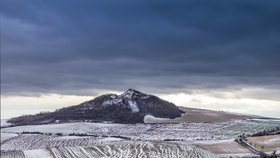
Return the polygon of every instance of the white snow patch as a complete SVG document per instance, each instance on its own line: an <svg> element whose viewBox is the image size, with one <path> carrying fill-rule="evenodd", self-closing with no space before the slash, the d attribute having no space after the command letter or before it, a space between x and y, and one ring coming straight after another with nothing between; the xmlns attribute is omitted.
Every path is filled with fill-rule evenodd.
<svg viewBox="0 0 280 158"><path fill-rule="evenodd" d="M114 104L115 101L113 100L107 100L103 102L103 106L104 104L105 106Z"/></svg>
<svg viewBox="0 0 280 158"><path fill-rule="evenodd" d="M150 97L149 95L145 95L147 96L143 96L142 99L146 99Z"/></svg>
<svg viewBox="0 0 280 158"><path fill-rule="evenodd" d="M114 94L112 94L109 96L113 99L119 98L118 97L118 95Z"/></svg>
<svg viewBox="0 0 280 158"><path fill-rule="evenodd" d="M4 127L12 125L11 123L7 123L7 121L10 119L1 119L1 127Z"/></svg>
<svg viewBox="0 0 280 158"><path fill-rule="evenodd" d="M61 136L52 138L50 139L54 140L63 140L76 139L86 138L90 138L90 136L87 137L83 136Z"/></svg>
<svg viewBox="0 0 280 158"><path fill-rule="evenodd" d="M134 113L136 113L140 111L136 102L131 100L128 101L131 111Z"/></svg>
<svg viewBox="0 0 280 158"><path fill-rule="evenodd" d="M276 122L280 122L280 119L260 119L254 118L256 119L247 119L250 120L264 122L269 122L273 121Z"/></svg>
<svg viewBox="0 0 280 158"><path fill-rule="evenodd" d="M158 118L151 115L146 115L144 118L144 122L147 123L154 123L156 121L166 121L171 119L165 118Z"/></svg>
<svg viewBox="0 0 280 158"><path fill-rule="evenodd" d="M37 149L35 150L27 150L23 151L25 156L25 158L53 158L52 156L47 150L43 149Z"/></svg>
<svg viewBox="0 0 280 158"><path fill-rule="evenodd" d="M134 95L134 91L129 89L130 90L128 90L124 93L120 95L125 98L130 98L131 100L133 93Z"/></svg>
<svg viewBox="0 0 280 158"><path fill-rule="evenodd" d="M106 142L117 141L121 141L124 139L118 138L109 137L105 138L101 138L103 139L96 140L96 142Z"/></svg>
<svg viewBox="0 0 280 158"><path fill-rule="evenodd" d="M115 95L111 95L110 98L110 99L105 100L102 105L107 106L109 106L115 104L120 104L122 102L122 98L118 97L120 96Z"/></svg>
<svg viewBox="0 0 280 158"><path fill-rule="evenodd" d="M10 138L18 136L18 134L12 133L2 133L1 131L1 141L3 141Z"/></svg>

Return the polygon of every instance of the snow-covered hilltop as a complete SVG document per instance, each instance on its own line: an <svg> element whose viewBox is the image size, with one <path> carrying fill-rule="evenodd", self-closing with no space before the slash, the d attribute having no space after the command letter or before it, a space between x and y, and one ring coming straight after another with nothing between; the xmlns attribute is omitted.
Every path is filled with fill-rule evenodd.
<svg viewBox="0 0 280 158"><path fill-rule="evenodd" d="M150 95L145 94L138 91L132 89L128 89L128 90L124 92L124 93L120 95L112 94L106 95L108 96L101 105L106 107L111 106L120 106L120 108L128 108L134 113L140 112L140 110L136 101L138 99L146 99L150 97ZM87 103L86 101L85 106L86 108L89 104L90 108L91 106L88 101Z"/></svg>
<svg viewBox="0 0 280 158"><path fill-rule="evenodd" d="M155 96L146 94L136 90L129 89L120 95L112 94L101 95L92 100L82 103L78 105L65 108L57 110L55 112L19 117L11 119L10 122L16 125L37 124L41 124L57 122L80 121L88 120L94 122L101 122L128 123L143 123L144 117L147 115L151 115L155 117L164 118L175 118L180 116L184 112L172 103L163 100Z"/></svg>

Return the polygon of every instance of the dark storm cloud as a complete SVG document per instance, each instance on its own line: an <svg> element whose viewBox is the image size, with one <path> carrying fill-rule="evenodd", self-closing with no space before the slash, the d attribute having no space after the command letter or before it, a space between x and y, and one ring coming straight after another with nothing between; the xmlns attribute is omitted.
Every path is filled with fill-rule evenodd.
<svg viewBox="0 0 280 158"><path fill-rule="evenodd" d="M139 1L77 1L62 1L51 0L47 1L33 0L20 1L1 0L1 85L2 95L18 95L42 93L66 93L86 95L102 89L122 90L131 87L154 91L191 88L223 88L241 85L278 87L280 74L280 19L280 2L276 0L265 1L255 0L220 0L212 2L199 0L187 1L176 0L172 1L155 0Z"/></svg>

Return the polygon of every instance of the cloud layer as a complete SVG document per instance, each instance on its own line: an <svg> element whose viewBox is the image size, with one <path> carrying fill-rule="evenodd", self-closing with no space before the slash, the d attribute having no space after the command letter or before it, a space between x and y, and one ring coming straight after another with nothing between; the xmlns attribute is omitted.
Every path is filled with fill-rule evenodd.
<svg viewBox="0 0 280 158"><path fill-rule="evenodd" d="M171 92L184 89L210 89L251 86L258 87L280 88L280 23L279 19L280 13L280 1L274 0L267 1L257 0L218 0L214 2L203 0L193 0L189 1L177 0L170 1L158 0L129 1L125 0L110 2L101 0L87 1L63 0L59 1L53 0L44 1L38 0L2 0L0 9L1 17L1 85L2 95L30 95L49 93L84 95L95 95L101 89L121 91L130 87L153 92Z"/></svg>

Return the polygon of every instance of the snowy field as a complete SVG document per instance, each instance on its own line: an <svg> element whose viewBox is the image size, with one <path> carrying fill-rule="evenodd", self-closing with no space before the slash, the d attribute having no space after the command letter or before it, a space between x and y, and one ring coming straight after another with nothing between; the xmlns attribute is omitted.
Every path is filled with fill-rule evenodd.
<svg viewBox="0 0 280 158"><path fill-rule="evenodd" d="M231 139L236 137L242 134L251 134L259 132L264 130L268 130L280 126L280 120L271 120L259 119L257 120L251 119L249 120L236 120L224 122L210 123L191 123L169 124L115 124L93 123L73 123L57 124L39 125L21 126L6 128L1 129L1 132L8 133L34 132L51 133L55 134L58 133L62 133L63 135L67 135L71 133L78 133L94 135L101 136L101 135L110 136L119 136L128 137L134 140L164 140L168 139L185 140L210 140Z"/></svg>
<svg viewBox="0 0 280 158"><path fill-rule="evenodd" d="M115 143L110 142L103 144L87 146L63 147L59 147L43 149L27 150L22 151L24 152L18 151L8 151L2 153L3 157L8 157L12 155L18 158L49 158L53 157L60 158L116 158L125 157L129 158L134 157L149 158L147 157L159 158L163 158L167 157L171 158L184 157L191 157L195 158L199 157L206 158L210 158L215 157L215 155L194 145L185 145L177 143L172 142L140 141L126 141L124 142L113 142Z"/></svg>
<svg viewBox="0 0 280 158"><path fill-rule="evenodd" d="M223 122L211 123L190 123L168 124L120 124L88 123L84 122L78 123L53 124L43 125L18 126L1 129L1 157L27 157L34 158L38 157L43 158L55 157L60 158L70 158L79 157L83 158L92 157L134 157L166 157L215 157L216 151L223 151L217 154L222 154L227 155L227 150L234 148L249 154L237 145L226 141L230 139L233 139L242 134L251 134L266 130L272 129L276 127L280 127L280 120L251 119L246 120L235 120ZM80 134L80 136L68 136L72 133ZM210 143L217 144L215 148L211 148ZM25 134L31 132L39 134ZM270 139L272 141L277 139ZM234 153L238 155L240 153Z"/></svg>
<svg viewBox="0 0 280 158"><path fill-rule="evenodd" d="M19 134L11 133L1 133L1 142L4 141L5 141L13 137L19 136L17 135ZM2 150L2 147L1 148Z"/></svg>
<svg viewBox="0 0 280 158"><path fill-rule="evenodd" d="M46 146L51 147L55 147L74 146L88 146L97 144L101 144L105 142L116 141L120 141L123 139L117 138L112 138L92 137L88 137L68 136L51 136L36 134L23 134L16 137L10 138L9 141L5 141L3 144L1 139L1 150L25 150L44 149Z"/></svg>

